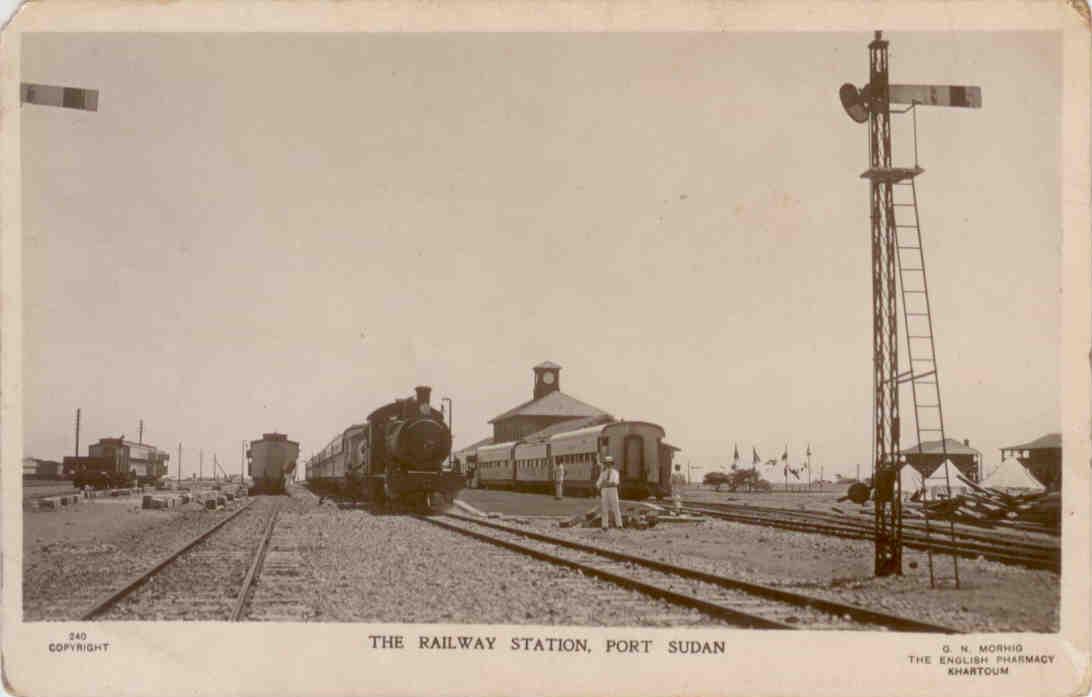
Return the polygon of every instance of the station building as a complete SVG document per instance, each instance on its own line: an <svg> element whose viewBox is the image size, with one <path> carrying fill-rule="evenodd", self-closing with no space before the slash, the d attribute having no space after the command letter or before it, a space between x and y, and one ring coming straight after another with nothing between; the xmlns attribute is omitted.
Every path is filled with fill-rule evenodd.
<svg viewBox="0 0 1092 697"><path fill-rule="evenodd" d="M1001 449L1002 460L1012 456L1016 457L1032 476L1050 491L1061 489L1062 439L1061 433L1049 433L1029 442L1005 447Z"/></svg>
<svg viewBox="0 0 1092 697"><path fill-rule="evenodd" d="M454 459L461 463L474 463L477 449L487 445L521 440L530 441L544 440L558 433L615 421L614 417L606 411L577 399L560 390L560 376L561 366L549 360L533 367L533 387L531 399L503 412L489 421L493 428L493 435L454 452Z"/></svg>
<svg viewBox="0 0 1092 697"><path fill-rule="evenodd" d="M916 445L899 451L908 464L912 466L925 478L931 476L942 464L946 456L965 477L975 482L980 481L982 460L981 452L971 447L968 439L961 441L948 437L943 443L939 440L921 442L920 447Z"/></svg>
<svg viewBox="0 0 1092 697"><path fill-rule="evenodd" d="M549 361L534 366L534 383L532 399L508 410L490 420L493 427L493 441L499 443L520 440L553 426L570 421L602 418L613 419L608 413L562 392L559 387L561 366ZM572 430L563 427L562 431Z"/></svg>

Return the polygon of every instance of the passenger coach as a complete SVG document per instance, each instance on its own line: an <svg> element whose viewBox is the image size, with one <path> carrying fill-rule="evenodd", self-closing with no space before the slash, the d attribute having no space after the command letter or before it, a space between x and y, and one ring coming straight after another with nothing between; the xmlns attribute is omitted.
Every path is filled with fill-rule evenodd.
<svg viewBox="0 0 1092 697"><path fill-rule="evenodd" d="M662 498L670 494L671 462L674 448L663 442L665 433L662 427L648 422L620 421L559 433L537 440L532 436L524 440L480 447L477 452L476 485L485 488L526 490L549 490L552 486L552 474L555 463L563 463L565 470L565 493L573 495L594 495L596 481L601 471L602 458L610 455L618 465L621 476L620 495L625 498L642 499L651 496Z"/></svg>

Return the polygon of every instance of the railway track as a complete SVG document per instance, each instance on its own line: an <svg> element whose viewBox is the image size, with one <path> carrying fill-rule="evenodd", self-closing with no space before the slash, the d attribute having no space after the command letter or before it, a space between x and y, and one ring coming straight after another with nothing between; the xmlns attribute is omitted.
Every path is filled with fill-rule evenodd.
<svg viewBox="0 0 1092 697"><path fill-rule="evenodd" d="M904 545L912 549L931 550L937 554L954 554L967 558L983 558L1008 564L1060 572L1060 551L1059 547L1012 539L1001 539L978 533L956 532L956 541L952 541L947 530L939 527L940 520L937 526L927 538L923 526L904 524ZM840 520L822 513L769 510L690 503L684 506L684 511L736 522L852 539L871 539L873 534L871 525L862 521Z"/></svg>
<svg viewBox="0 0 1092 697"><path fill-rule="evenodd" d="M790 629L881 630L957 634L955 629L713 574L631 554L614 551L552 535L449 513L441 516L419 518L436 526L548 562L580 571L584 575L604 580L678 606L695 610L719 622L752 629Z"/></svg>
<svg viewBox="0 0 1092 697"><path fill-rule="evenodd" d="M95 600L79 617L85 621L156 620L236 621L245 618L254 587L261 573L281 506L281 502L264 498L251 499L234 512L186 542L151 566Z"/></svg>

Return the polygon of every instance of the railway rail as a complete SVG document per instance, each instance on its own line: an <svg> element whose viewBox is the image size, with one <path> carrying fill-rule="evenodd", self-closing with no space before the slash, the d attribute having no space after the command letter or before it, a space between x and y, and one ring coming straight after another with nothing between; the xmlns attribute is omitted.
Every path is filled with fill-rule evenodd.
<svg viewBox="0 0 1092 697"><path fill-rule="evenodd" d="M186 542L154 564L96 600L79 615L82 621L100 621L142 619L238 621L245 618L252 591L259 577L281 506L276 500L250 499L238 509Z"/></svg>
<svg viewBox="0 0 1092 697"><path fill-rule="evenodd" d="M948 532L937 529L927 538L923 526L904 524L904 545L912 549L931 550L937 554L954 554L967 558L983 558L1008 564L1060 572L1061 563L1060 550L1057 546L1004 538L963 531L956 532L956 541L952 541ZM762 509L701 503L690 503L683 506L684 511L730 521L782 529L820 534L850 539L872 539L872 525L863 521L844 520L818 512L800 512L777 509Z"/></svg>
<svg viewBox="0 0 1092 697"><path fill-rule="evenodd" d="M417 516L433 525L551 563L578 570L583 574L604 580L677 605L697 610L718 621L752 629L789 629L882 630L933 633L958 633L952 628L709 573L640 556L611 550L561 537L499 523L449 513L438 516Z"/></svg>

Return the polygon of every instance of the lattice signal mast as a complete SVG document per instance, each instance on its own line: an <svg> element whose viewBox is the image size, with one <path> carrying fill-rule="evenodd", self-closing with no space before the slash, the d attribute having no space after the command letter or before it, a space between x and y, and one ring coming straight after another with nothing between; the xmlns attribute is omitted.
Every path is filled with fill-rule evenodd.
<svg viewBox="0 0 1092 697"><path fill-rule="evenodd" d="M916 113L917 105L981 108L981 88L963 86L895 85L889 82L888 43L878 30L869 46L870 69L869 84L859 89L849 82L841 87L838 95L848 115L857 123L868 123L869 168L860 176L870 181L873 325L874 429L875 575L902 574L902 513L899 480L901 423L899 405L899 384L910 383L913 390L919 447L924 433L935 432L940 437L943 460L947 457L931 311L926 280L914 178L924 171L917 164ZM915 163L912 168L892 166L891 114L913 114ZM897 344L900 294L907 337L908 369L900 374ZM896 218L896 207L911 210L913 223L899 224ZM899 186L912 195L912 200L899 200L894 193ZM901 111L892 111L891 104L910 105Z"/></svg>

